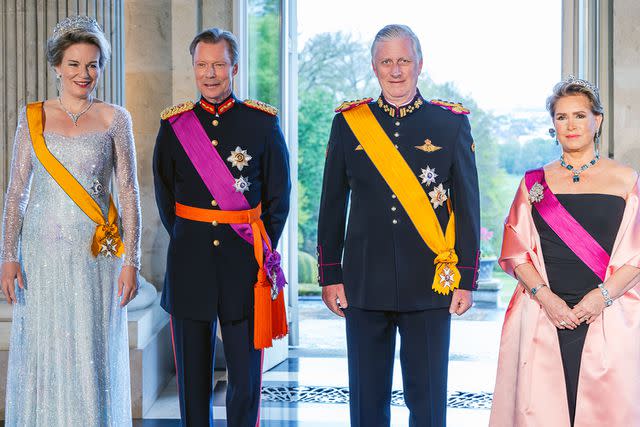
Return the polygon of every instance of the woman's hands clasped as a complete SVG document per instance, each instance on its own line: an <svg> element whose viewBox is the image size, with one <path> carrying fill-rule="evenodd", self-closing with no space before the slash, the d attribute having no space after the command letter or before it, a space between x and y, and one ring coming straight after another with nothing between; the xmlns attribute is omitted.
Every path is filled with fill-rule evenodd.
<svg viewBox="0 0 640 427"><path fill-rule="evenodd" d="M575 329L581 322L579 318L571 308L567 305L565 301L552 292L548 287L544 287L535 295L549 320L559 329Z"/></svg>
<svg viewBox="0 0 640 427"><path fill-rule="evenodd" d="M573 313L579 318L580 322L586 322L588 324L592 323L602 312L605 307L605 301L599 288L596 288L585 295L582 299L573 309Z"/></svg>
<svg viewBox="0 0 640 427"><path fill-rule="evenodd" d="M124 307L136 297L139 286L138 270L132 266L123 266L118 281L118 297L121 297L120 307ZM3 290L4 288L4 280L3 282Z"/></svg>
<svg viewBox="0 0 640 427"><path fill-rule="evenodd" d="M17 278L18 286L22 289L24 289L24 282L22 274L21 267L19 262L6 262L2 263L0 276L2 291L8 303L13 304L17 302L15 287L15 281Z"/></svg>

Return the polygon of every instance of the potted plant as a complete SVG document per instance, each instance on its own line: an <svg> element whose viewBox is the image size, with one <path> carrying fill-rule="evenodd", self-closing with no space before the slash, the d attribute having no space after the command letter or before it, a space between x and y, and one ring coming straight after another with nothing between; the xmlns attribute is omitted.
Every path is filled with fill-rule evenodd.
<svg viewBox="0 0 640 427"><path fill-rule="evenodd" d="M496 264L497 260L493 239L494 232L485 227L481 227L480 239L481 255L479 263L478 282L477 280L478 287L474 297L475 301L486 307L498 307L498 295L502 286L500 281L493 279L493 270Z"/></svg>

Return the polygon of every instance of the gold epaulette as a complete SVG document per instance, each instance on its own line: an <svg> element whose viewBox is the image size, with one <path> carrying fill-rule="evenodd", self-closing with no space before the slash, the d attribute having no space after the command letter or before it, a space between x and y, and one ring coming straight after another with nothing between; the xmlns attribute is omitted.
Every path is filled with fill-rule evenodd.
<svg viewBox="0 0 640 427"><path fill-rule="evenodd" d="M466 108L460 103L456 103L442 100L438 99L434 99L429 102L434 105L437 105L446 109L447 109L456 114L470 114L470 110Z"/></svg>
<svg viewBox="0 0 640 427"><path fill-rule="evenodd" d="M366 104L372 101L374 99L372 98L365 98L361 99L352 101L345 101L336 108L335 111L337 113L347 111L356 107L360 105Z"/></svg>
<svg viewBox="0 0 640 427"><path fill-rule="evenodd" d="M248 99L244 100L244 104L249 107L266 113L275 117L278 113L278 109L273 106L258 100Z"/></svg>
<svg viewBox="0 0 640 427"><path fill-rule="evenodd" d="M188 101L169 107L165 109L161 113L161 119L164 120L193 109L194 107L194 103L190 101Z"/></svg>

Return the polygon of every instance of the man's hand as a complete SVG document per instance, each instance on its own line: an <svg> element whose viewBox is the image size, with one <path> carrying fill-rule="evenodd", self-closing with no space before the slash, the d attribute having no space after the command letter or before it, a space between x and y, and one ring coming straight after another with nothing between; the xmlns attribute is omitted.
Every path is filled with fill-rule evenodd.
<svg viewBox="0 0 640 427"><path fill-rule="evenodd" d="M472 291L460 289L454 289L451 304L449 310L450 314L456 314L459 316L463 314L472 306L473 302L473 298Z"/></svg>
<svg viewBox="0 0 640 427"><path fill-rule="evenodd" d="M347 299L344 290L344 285L341 283L322 287L322 298L326 306L333 312L337 315L341 317L345 317L345 316L341 309L346 309L348 306Z"/></svg>

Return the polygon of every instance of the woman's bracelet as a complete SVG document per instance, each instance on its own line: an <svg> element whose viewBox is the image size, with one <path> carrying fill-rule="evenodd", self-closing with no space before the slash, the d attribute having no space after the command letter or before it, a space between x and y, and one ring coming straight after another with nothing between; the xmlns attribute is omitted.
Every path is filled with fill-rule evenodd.
<svg viewBox="0 0 640 427"><path fill-rule="evenodd" d="M531 296L535 297L536 295L542 288L548 286L544 283L538 285L537 286L530 289L530 292Z"/></svg>
<svg viewBox="0 0 640 427"><path fill-rule="evenodd" d="M609 307L613 304L613 300L610 296L609 291L605 288L603 283L599 283L598 286L605 301L605 307Z"/></svg>

